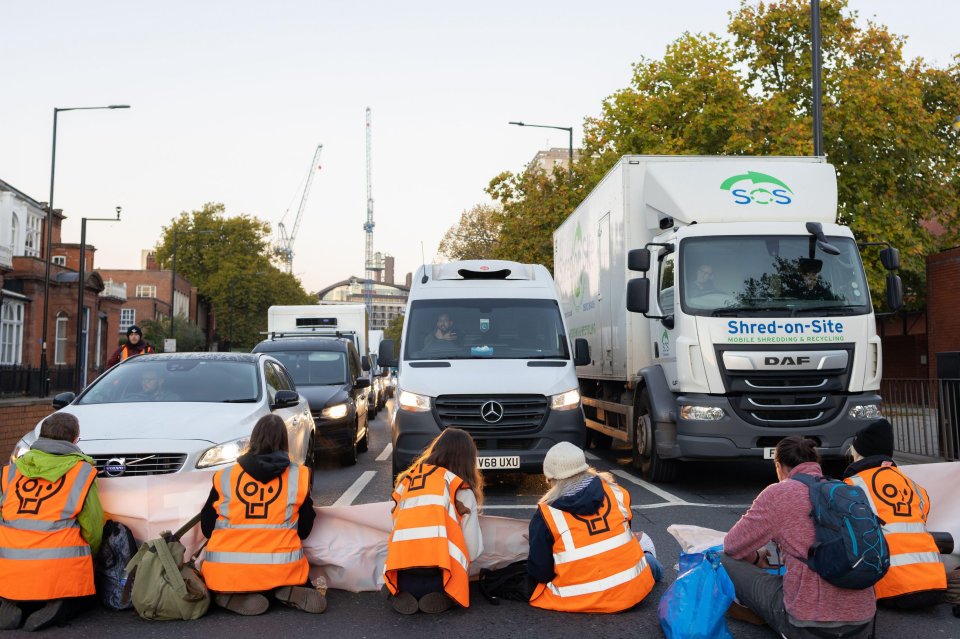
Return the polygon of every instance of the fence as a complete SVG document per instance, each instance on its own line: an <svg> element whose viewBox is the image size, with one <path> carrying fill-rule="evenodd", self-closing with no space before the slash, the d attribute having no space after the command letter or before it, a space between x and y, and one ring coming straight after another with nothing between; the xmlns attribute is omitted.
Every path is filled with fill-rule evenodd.
<svg viewBox="0 0 960 639"><path fill-rule="evenodd" d="M36 395L40 388L40 369L16 365L2 365L0 369L0 396L13 396ZM73 390L74 386L74 368L70 366L55 366L48 370L48 392L52 393Z"/></svg>
<svg viewBox="0 0 960 639"><path fill-rule="evenodd" d="M881 385L881 394L883 398L882 412L894 427L895 449L899 452L942 460L960 460L960 379L884 379Z"/></svg>

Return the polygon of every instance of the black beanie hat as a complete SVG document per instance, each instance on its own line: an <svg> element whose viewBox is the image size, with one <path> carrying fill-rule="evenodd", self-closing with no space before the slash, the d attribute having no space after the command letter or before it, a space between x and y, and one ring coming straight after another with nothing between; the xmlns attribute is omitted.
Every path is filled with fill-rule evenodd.
<svg viewBox="0 0 960 639"><path fill-rule="evenodd" d="M859 431L855 436L852 445L855 450L863 457L868 457L878 455L893 457L894 439L892 425L885 419L878 419Z"/></svg>
<svg viewBox="0 0 960 639"><path fill-rule="evenodd" d="M142 337L143 335L142 331L140 327L136 325L131 325L128 329L126 334L129 336L131 334L136 334Z"/></svg>

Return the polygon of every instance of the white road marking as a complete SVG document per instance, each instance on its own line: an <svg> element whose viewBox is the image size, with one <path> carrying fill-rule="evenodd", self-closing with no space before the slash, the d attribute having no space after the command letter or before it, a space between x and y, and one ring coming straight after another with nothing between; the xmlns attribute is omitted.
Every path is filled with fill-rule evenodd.
<svg viewBox="0 0 960 639"><path fill-rule="evenodd" d="M364 471L347 491L342 494L340 498L333 503L333 506L344 506L351 505L355 499L372 479L376 475L376 471Z"/></svg>
<svg viewBox="0 0 960 639"><path fill-rule="evenodd" d="M389 459L392 453L392 443L388 443L382 452L376 457L375 461L385 461Z"/></svg>
<svg viewBox="0 0 960 639"><path fill-rule="evenodd" d="M592 461L599 461L600 459L599 457L592 453L587 451L584 451L585 458Z"/></svg>
<svg viewBox="0 0 960 639"><path fill-rule="evenodd" d="M684 505L688 503L681 498L668 492L633 475L621 469L615 469L610 471L613 474L639 486L660 497L671 504Z"/></svg>
<svg viewBox="0 0 960 639"><path fill-rule="evenodd" d="M747 509L751 504L723 504L705 503L685 502L663 502L651 504L632 505L632 510L637 510L656 509L668 507L695 507L718 508ZM534 504L508 505L498 505L484 504L484 510L529 510L536 509L538 506Z"/></svg>

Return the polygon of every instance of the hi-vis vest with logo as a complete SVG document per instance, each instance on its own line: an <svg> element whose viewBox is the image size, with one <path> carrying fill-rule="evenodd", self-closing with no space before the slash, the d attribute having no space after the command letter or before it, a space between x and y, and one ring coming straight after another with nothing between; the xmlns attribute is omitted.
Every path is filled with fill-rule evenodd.
<svg viewBox="0 0 960 639"><path fill-rule="evenodd" d="M925 525L930 506L929 498L925 490L906 476L894 466L882 466L865 470L845 480L848 484L860 487L867 494L872 510L883 524L882 529L890 551L890 567L887 573L874 587L878 599L916 592L941 589L946 589L946 572L933 537L928 532Z"/></svg>
<svg viewBox="0 0 960 639"><path fill-rule="evenodd" d="M532 606L558 611L607 613L625 610L640 602L653 588L654 580L639 542L630 530L631 513L629 495L618 486L603 482L604 500L599 512L589 516L577 515L554 508L546 504L540 504L540 511L554 539L553 552L555 578L547 584L538 584L530 600Z"/></svg>
<svg viewBox="0 0 960 639"><path fill-rule="evenodd" d="M83 538L77 519L96 476L96 469L87 462L79 461L56 482L23 476L13 463L4 468L0 477L0 516L0 597L18 600L47 600L95 594L91 548Z"/></svg>
<svg viewBox="0 0 960 639"><path fill-rule="evenodd" d="M469 557L461 525L461 517L457 511L455 501L457 491L466 485L462 479L446 469L423 463L406 474L393 493L392 498L396 504L393 513L394 528L389 540L385 572L385 582L392 595L397 593L397 571L412 568L440 568L443 572L443 580L445 593L463 607L469 606Z"/></svg>
<svg viewBox="0 0 960 639"><path fill-rule="evenodd" d="M286 585L299 586L306 584L309 568L297 532L299 509L309 492L309 469L292 463L281 475L265 483L258 482L237 463L214 474L213 483L220 495L214 506L219 516L206 549L206 557L201 568L202 575L209 588L215 591L238 592L258 592Z"/></svg>

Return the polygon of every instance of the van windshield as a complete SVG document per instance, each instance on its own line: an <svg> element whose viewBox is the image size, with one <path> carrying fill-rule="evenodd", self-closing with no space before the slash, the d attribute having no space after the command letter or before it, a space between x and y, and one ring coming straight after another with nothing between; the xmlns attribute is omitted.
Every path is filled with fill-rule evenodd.
<svg viewBox="0 0 960 639"><path fill-rule="evenodd" d="M469 359L482 358L505 359L569 359L569 349L558 304L555 300L539 299L446 299L413 301L406 321L405 360Z"/></svg>

